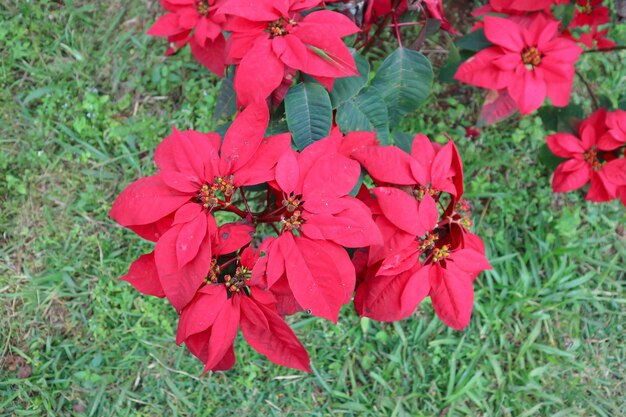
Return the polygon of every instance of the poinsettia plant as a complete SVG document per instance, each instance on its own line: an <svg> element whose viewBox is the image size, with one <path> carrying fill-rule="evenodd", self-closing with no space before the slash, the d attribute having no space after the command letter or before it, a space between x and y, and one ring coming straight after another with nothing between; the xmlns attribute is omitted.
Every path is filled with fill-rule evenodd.
<svg viewBox="0 0 626 417"><path fill-rule="evenodd" d="M426 37L439 29L459 37L441 74L453 71L457 80L493 90L481 117L484 122L495 122L515 112L533 113L548 97L555 106L568 105L577 61L585 46L613 47L601 26L608 22L599 2L579 3L568 27L551 13L553 4L569 5L569 1L492 1L473 14L481 19L470 34L462 38L445 17L442 0L160 0L165 13L148 29L148 34L168 39L167 56L172 56L188 44L194 57L216 76L223 77L214 112L215 121L227 121L216 133L173 129L154 151L156 174L131 182L114 201L110 214L115 221L154 244L154 249L138 258L122 278L142 293L166 299L179 316L176 340L204 363L204 371L228 370L235 364L235 343L239 328L245 341L276 364L309 372L310 357L285 318L303 312L337 323L342 306L352 304L358 315L385 322L409 318L425 298L430 298L436 315L448 326L461 331L469 325L474 302L473 281L490 266L482 239L472 232L471 205L465 200L462 157L453 139L442 131L445 141L433 141L421 133L407 135L398 128L403 117L419 108L430 92L434 77L431 63L420 51ZM591 182L590 194L598 202L625 195L623 152L626 128L623 112L598 111L580 126L576 134L554 134L547 139L551 150L566 160L558 169L554 179L555 191L567 191ZM390 34L398 47L378 64L367 51ZM475 127L467 135L480 135Z"/></svg>
<svg viewBox="0 0 626 417"><path fill-rule="evenodd" d="M568 126L569 133L561 132L546 137L547 147L555 156L557 168L552 181L554 193L572 191L590 183L585 199L596 202L607 202L620 197L623 203L624 174L624 110L607 113L605 108L600 108L596 96L582 73L575 68L580 56L585 53L610 53L624 49L608 38L611 25L610 10L602 0L543 0L529 1L491 0L488 5L478 8L471 14L478 19L471 33L456 42L467 59L462 62L461 54L455 55L450 67L455 69L454 78L462 82L484 88L488 90L480 119L480 124L492 124L504 119L518 111L523 115L531 114L541 108L541 115L547 128L556 123L558 118L549 109L550 105L569 111L575 76L579 77L589 94L596 111L585 120L576 120Z"/></svg>

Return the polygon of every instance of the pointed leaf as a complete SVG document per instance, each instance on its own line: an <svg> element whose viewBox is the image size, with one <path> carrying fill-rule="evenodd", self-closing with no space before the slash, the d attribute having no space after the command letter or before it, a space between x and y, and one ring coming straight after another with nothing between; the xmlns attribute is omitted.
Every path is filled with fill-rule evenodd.
<svg viewBox="0 0 626 417"><path fill-rule="evenodd" d="M396 125L405 114L415 111L426 99L430 91L433 78L432 67L428 59L418 52L404 48L400 48L385 59L371 84L380 91L388 109L390 125Z"/></svg>
<svg viewBox="0 0 626 417"><path fill-rule="evenodd" d="M345 77L335 79L333 87L330 96L333 108L335 109L345 102L358 94L369 81L370 65L367 59L353 50L352 53L356 63L359 76Z"/></svg>
<svg viewBox="0 0 626 417"><path fill-rule="evenodd" d="M358 95L343 103L337 110L336 121L343 133L347 133L356 131L377 132L377 138L383 145L389 143L389 114L382 94L375 87L367 87L361 91Z"/></svg>
<svg viewBox="0 0 626 417"><path fill-rule="evenodd" d="M310 372L310 360L305 349L289 326L279 315L263 304L257 303L252 299L247 297L241 297L241 330L246 341L258 352L264 355L273 362L279 365ZM258 323L268 324L263 327Z"/></svg>
<svg viewBox="0 0 626 417"><path fill-rule="evenodd" d="M330 132L332 121L332 110L330 98L327 91L322 85L315 83L301 83L290 89L285 98L285 107L287 122L289 129L292 133L295 144L300 151L316 141L327 136Z"/></svg>

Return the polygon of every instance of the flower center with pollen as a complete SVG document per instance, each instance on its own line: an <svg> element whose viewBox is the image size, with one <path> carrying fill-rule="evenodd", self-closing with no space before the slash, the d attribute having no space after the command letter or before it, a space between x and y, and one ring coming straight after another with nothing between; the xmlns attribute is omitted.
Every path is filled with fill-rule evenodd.
<svg viewBox="0 0 626 417"><path fill-rule="evenodd" d="M425 186L421 185L420 186L414 189L413 193L419 202L423 199L426 194L428 194L432 197L433 197L438 194L439 191L429 186Z"/></svg>
<svg viewBox="0 0 626 417"><path fill-rule="evenodd" d="M202 16L207 16L210 8L206 0L200 0L197 4L196 9L197 7L197 12Z"/></svg>
<svg viewBox="0 0 626 417"><path fill-rule="evenodd" d="M251 271L242 266L237 266L236 270L234 275L224 275L224 284L229 292L233 293L237 293L244 289L245 289L247 281L249 281L251 277Z"/></svg>
<svg viewBox="0 0 626 417"><path fill-rule="evenodd" d="M593 147L593 148L585 152L583 156L585 162L590 164L593 170L597 172L598 171L599 171L602 165L598 158L597 151L595 147Z"/></svg>
<svg viewBox="0 0 626 417"><path fill-rule="evenodd" d="M290 30L296 25L296 21L292 19L288 21L281 17L281 18L268 24L267 32L270 34L270 39L277 37L284 36L290 33Z"/></svg>
<svg viewBox="0 0 626 417"><path fill-rule="evenodd" d="M290 231L299 230L303 222L302 215L300 211L296 211L288 218L283 216L281 219L281 224L284 231Z"/></svg>
<svg viewBox="0 0 626 417"><path fill-rule="evenodd" d="M282 201L283 206L291 213L295 212L299 207L301 203L299 199L295 196L290 196Z"/></svg>
<svg viewBox="0 0 626 417"><path fill-rule="evenodd" d="M524 50L521 55L523 62L527 69L531 70L540 64L542 59L542 55L540 51L534 47L529 47Z"/></svg>
<svg viewBox="0 0 626 417"><path fill-rule="evenodd" d="M436 233L429 232L426 237L419 240L420 248L421 251L424 252L433 248L436 242L439 238L439 235Z"/></svg>
<svg viewBox="0 0 626 417"><path fill-rule="evenodd" d="M219 266L217 259L213 257L209 272L204 282L207 284L223 285L227 292L229 298L234 294L242 291L243 290L249 295L249 291L248 282L251 278L251 271L241 264L237 264L233 274L230 264L234 262L239 262L239 258L234 258ZM225 269L229 269L231 272L227 274L223 274Z"/></svg>
<svg viewBox="0 0 626 417"><path fill-rule="evenodd" d="M450 254L448 245L444 245L440 248L434 248L432 254L433 258L433 262L438 262L448 257L449 257Z"/></svg>
<svg viewBox="0 0 626 417"><path fill-rule="evenodd" d="M232 182L232 178L220 177L215 177L213 184L206 184L201 187L196 194L196 202L200 204L208 210L211 210L220 204L226 205L230 204L230 201L235 191L235 187ZM218 193L220 193L224 200L220 200Z"/></svg>

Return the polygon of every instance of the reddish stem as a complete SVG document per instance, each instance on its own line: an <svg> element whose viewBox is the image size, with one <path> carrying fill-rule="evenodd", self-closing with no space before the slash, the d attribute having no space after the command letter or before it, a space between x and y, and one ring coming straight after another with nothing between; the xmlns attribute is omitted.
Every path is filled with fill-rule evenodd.
<svg viewBox="0 0 626 417"><path fill-rule="evenodd" d="M242 199L247 211L247 214L246 219L251 222L252 220L253 215L250 208L244 192L243 188L239 188Z"/></svg>
<svg viewBox="0 0 626 417"><path fill-rule="evenodd" d="M402 48L402 42L399 28L398 24L397 17L394 12L393 17L393 24L395 32L395 35L398 43L398 47L401 48Z"/></svg>
<svg viewBox="0 0 626 417"><path fill-rule="evenodd" d="M626 50L626 45L617 45L613 47L603 48L601 48L590 50L583 51L583 54L590 53L609 52L621 50Z"/></svg>
<svg viewBox="0 0 626 417"><path fill-rule="evenodd" d="M248 218L248 214L244 212L240 209L233 205L232 204L221 201L219 201L220 206L220 210L228 211L236 214L242 218Z"/></svg>

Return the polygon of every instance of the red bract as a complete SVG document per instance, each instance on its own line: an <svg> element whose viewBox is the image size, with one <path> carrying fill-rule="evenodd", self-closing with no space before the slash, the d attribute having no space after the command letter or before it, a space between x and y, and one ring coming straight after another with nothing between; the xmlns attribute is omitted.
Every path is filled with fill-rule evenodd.
<svg viewBox="0 0 626 417"><path fill-rule="evenodd" d="M273 291L279 293L283 307L278 309L285 313L291 313L303 309L314 315L336 322L341 305L349 302L355 283L355 270L344 247L361 247L382 243L380 232L372 220L370 211L363 203L348 195L357 183L360 173L359 164L342 154L342 134L335 128L330 136L316 142L308 147L299 155L294 152L286 152L277 163L275 188L278 192L279 207L268 216L280 216L281 226L280 234L276 239L266 242L266 254L255 267L254 274Z"/></svg>
<svg viewBox="0 0 626 417"><path fill-rule="evenodd" d="M520 12L533 11L544 11L549 12L551 7L554 5L563 4L568 4L571 0L490 0L490 4L497 12L504 12L511 10Z"/></svg>
<svg viewBox="0 0 626 417"><path fill-rule="evenodd" d="M175 45L166 51L166 55L172 54L185 45L189 43L193 55L207 68L219 76L223 75L225 67L225 39L222 33L222 27L225 22L224 17L216 13L219 6L226 0L160 0L161 5L169 12L159 18L155 24L147 31L149 35L160 37L167 37L169 43Z"/></svg>
<svg viewBox="0 0 626 417"><path fill-rule="evenodd" d="M398 5L397 8L393 9L392 4L396 0L372 0L367 3L367 7L364 13L363 24L365 30L369 30L378 19L389 15L393 12L396 17L399 17L407 11L408 7L407 0L401 0Z"/></svg>
<svg viewBox="0 0 626 417"><path fill-rule="evenodd" d="M359 314L381 321L396 321L409 317L425 297L430 296L435 312L446 325L458 330L464 329L469 323L474 300L473 280L480 272L492 268L483 253L470 248L458 248L452 251L448 245L432 248L422 265L419 260L424 253L424 245L415 241L407 248L388 257L380 266L375 276L366 278L356 291L355 306ZM435 238L427 243L437 242Z"/></svg>
<svg viewBox="0 0 626 417"><path fill-rule="evenodd" d="M321 2L317 1L259 0L251 8L249 0L229 0L219 11L231 16L226 27L231 33L228 39L227 52L229 61L237 65L235 80L234 84L238 102L243 105L267 98L282 84L283 78L295 69L314 77L331 90L334 78L358 75L354 59L341 38L360 31L347 17L339 13L325 10L312 12L304 17L298 13Z"/></svg>
<svg viewBox="0 0 626 417"><path fill-rule="evenodd" d="M441 21L441 28L446 31L452 34L459 34L451 25L444 15L443 4L442 0L422 0L430 17Z"/></svg>
<svg viewBox="0 0 626 417"><path fill-rule="evenodd" d="M578 137L567 133L557 133L546 137L547 144L551 151L559 157L568 159L557 167L552 182L553 192L568 192L582 187L591 180L591 185L586 197L587 200L597 202L609 201L615 198L615 187L608 179L599 154L603 150L609 150L600 146L598 141L607 131L605 120L607 112L601 108L580 124L578 131Z"/></svg>
<svg viewBox="0 0 626 417"><path fill-rule="evenodd" d="M180 132L176 130L156 148L155 161L160 170L157 175L141 179L129 185L114 202L110 215L119 223L136 231L141 235L157 242L155 253L156 265L163 290L178 312L189 302L205 277L211 261L211 243L215 237L217 226L212 214L215 210L238 211L229 203L238 187L258 184L274 180L274 168L279 157L290 146L290 134L283 134L268 138L263 138L269 118L267 107L263 103L252 105L241 113L227 132L221 145L221 138L215 133L204 134L193 131ZM239 225L248 233L254 229L249 226Z"/></svg>
<svg viewBox="0 0 626 417"><path fill-rule="evenodd" d="M614 112L610 112L606 114L606 124L607 130L605 134L600 137L598 144L599 149L611 151L626 145L626 111L622 110L618 110Z"/></svg>
<svg viewBox="0 0 626 417"><path fill-rule="evenodd" d="M354 302L356 310L360 315L383 321L401 320L409 316L426 296L430 295L437 314L448 325L456 329L462 329L468 325L473 303L473 291L472 282L479 272L491 268L484 255L484 246L478 237L470 233L469 209L465 203L457 202L463 193L462 165L452 141L442 147L431 143L425 135L417 135L413 142L412 157L392 147L371 147L354 153L354 157L361 162L377 183L388 185L372 189L373 198L364 187L358 197L367 202L384 237L384 245L371 245L362 283L358 286ZM443 195L449 195L448 206L441 218L435 199L441 202Z"/></svg>
<svg viewBox="0 0 626 417"><path fill-rule="evenodd" d="M379 186L372 190L382 213L395 226L409 234L420 236L433 229L438 221L438 210L435 198L442 191L459 198L463 191L462 168L455 145L452 141L442 147L437 144L432 144L425 135L417 135L413 143L412 154L410 155L395 147L369 147L354 153L353 157L360 162Z"/></svg>
<svg viewBox="0 0 626 417"><path fill-rule="evenodd" d="M219 267L213 267L206 285L199 289L192 301L183 309L179 322L176 340L177 344L185 343L188 349L205 364L205 372L209 370L217 371L230 369L235 361L233 344L239 327L246 341L256 350L277 364L309 372L310 368L308 354L291 329L277 313L273 296L257 287L250 286L250 273L258 258L250 246L244 250L238 263L231 266L232 274L222 274Z"/></svg>
<svg viewBox="0 0 626 417"><path fill-rule="evenodd" d="M602 6L603 0L577 0L577 7L575 11L574 18L570 26L571 28L586 26L590 26L596 28L600 25L606 24L610 22L609 9Z"/></svg>
<svg viewBox="0 0 626 417"><path fill-rule="evenodd" d="M554 106L563 107L568 104L574 77L574 64L582 51L576 43L558 34L559 23L549 19L538 13L527 28L507 19L490 16L485 16L485 35L495 46L483 50L461 65L454 78L466 83L489 89L506 89L517 105L522 114L528 114L540 107L548 95Z"/></svg>
<svg viewBox="0 0 626 417"><path fill-rule="evenodd" d="M608 29L600 31L597 30L597 27L592 27L590 32L586 33L582 33L577 40L579 42L585 46L589 48L611 48L617 45L607 37L609 31Z"/></svg>
<svg viewBox="0 0 626 417"><path fill-rule="evenodd" d="M603 169L606 175L606 178L614 185L616 189L615 193L617 197L621 200L622 204L626 207L626 154L625 157L613 160L609 162L605 165Z"/></svg>

